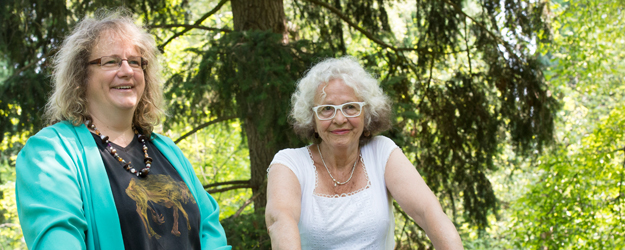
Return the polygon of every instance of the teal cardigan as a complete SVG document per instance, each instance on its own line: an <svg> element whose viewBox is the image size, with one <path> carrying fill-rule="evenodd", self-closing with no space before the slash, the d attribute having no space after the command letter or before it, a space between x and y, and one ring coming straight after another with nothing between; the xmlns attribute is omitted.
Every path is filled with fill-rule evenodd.
<svg viewBox="0 0 625 250"><path fill-rule="evenodd" d="M35 135L29 138L25 146L19 153L16 164L16 197L19 218L26 243L29 249L72 249L115 250L124 249L119 218L105 168L95 141L85 125L75 126L65 121L45 128ZM219 221L219 208L215 200L204 190L191 165L178 147L167 137L155 134L154 144L176 169L196 200L201 215L200 236L202 249L211 249L228 250L232 248L227 245L224 230Z"/></svg>

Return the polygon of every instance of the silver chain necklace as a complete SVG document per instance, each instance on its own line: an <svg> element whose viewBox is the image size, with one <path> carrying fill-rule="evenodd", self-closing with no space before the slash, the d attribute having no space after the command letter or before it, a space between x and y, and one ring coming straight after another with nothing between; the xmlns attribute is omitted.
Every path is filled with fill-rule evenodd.
<svg viewBox="0 0 625 250"><path fill-rule="evenodd" d="M327 167L322 155L321 150L320 152L319 144L317 144L317 147L323 164L327 171L329 175L332 179L336 188L337 185L343 185L347 183L352 179L355 168L358 161L358 157L354 163L349 179L344 182L342 182L336 181L336 180L332 175Z"/></svg>

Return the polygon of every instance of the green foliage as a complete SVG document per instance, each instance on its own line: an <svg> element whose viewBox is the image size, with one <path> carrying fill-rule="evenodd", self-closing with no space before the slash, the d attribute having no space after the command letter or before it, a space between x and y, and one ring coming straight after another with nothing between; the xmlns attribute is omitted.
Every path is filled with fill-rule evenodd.
<svg viewBox="0 0 625 250"><path fill-rule="evenodd" d="M550 95L541 72L543 65L532 53L531 41L547 31L544 19L545 2L502 1L420 1L406 3L391 1L378 1L376 5L365 1L344 2L336 1L330 5L336 10L321 6L314 1L293 1L293 11L315 25L311 27L301 23L303 36L325 42L338 55L345 53L357 56L369 70L380 76L383 89L392 98L396 120L393 129L387 133L411 157L428 184L442 201L444 207L454 215L463 214L463 221L483 230L488 224L487 216L497 210L497 201L487 174L496 169L492 159L499 156L504 143L511 143L519 155L526 156L550 143L553 136L554 114L560 107L555 98ZM371 33L357 32L354 26L329 17L338 12L352 14L347 18ZM388 18L398 15L402 23L390 23ZM369 13L371 19L358 18L361 13ZM406 48L389 47L398 44ZM381 39L372 42L371 36ZM505 17L502 22L497 16Z"/></svg>
<svg viewBox="0 0 625 250"><path fill-rule="evenodd" d="M2 193L2 199L0 199L0 215L3 215L0 219L0 249L26 249L25 243L23 241L23 236L19 224L19 220L17 217L17 213L15 197L15 183L12 181L8 181L1 185L0 186L0 193ZM8 165L0 164L0 171L6 174Z"/></svg>
<svg viewBox="0 0 625 250"><path fill-rule="evenodd" d="M232 216L221 221L227 236L228 243L235 249L271 249L271 243L267 231L265 221L264 213L262 210L261 213L248 213L242 214L238 217Z"/></svg>
<svg viewBox="0 0 625 250"><path fill-rule="evenodd" d="M25 132L20 135L10 136L0 143L0 249L26 249L18 219L15 196L15 161L18 150L22 148L27 137Z"/></svg>
<svg viewBox="0 0 625 250"><path fill-rule="evenodd" d="M510 230L503 233L510 236L516 247L527 249L622 249L625 245L623 238L623 192L625 159L623 154L624 108L625 95L622 74L625 70L625 64L618 58L623 56L625 44L622 38L625 24L621 14L625 7L622 1L553 1L551 10L555 16L553 23L553 43L539 43L539 50L549 61L549 67L545 74L555 94L559 95L564 105L558 119L556 133L558 143L538 159L534 169L526 169L523 174L530 182L524 195L510 204Z"/></svg>
<svg viewBox="0 0 625 250"><path fill-rule="evenodd" d="M232 122L232 123L210 126L181 141L177 144L181 149L194 167L196 173L201 182L204 186L216 183L222 183L228 181L245 179L249 178L250 173L249 164L249 153L246 149L241 136L241 129L238 122ZM211 194L218 202L220 206L220 218L225 218L235 214L245 201L251 197L251 191L244 189L239 189ZM190 130L190 126L174 126L166 135L174 139L179 138L179 132ZM251 211L251 207L247 207L245 211ZM206 188L212 190L216 188Z"/></svg>
<svg viewBox="0 0 625 250"><path fill-rule="evenodd" d="M51 89L47 77L43 74L39 74L29 70L20 73L20 75L10 77L5 81L0 84L0 143L4 138L4 134L15 135L22 133L29 133L40 130L43 126L43 111L48 94Z"/></svg>
<svg viewBox="0 0 625 250"><path fill-rule="evenodd" d="M553 11L557 16L553 23L555 30L553 44L540 44L540 49L550 60L550 65L545 75L556 91L564 95L563 100L569 105L573 105L562 116L567 123L566 117L573 116L583 124L591 125L590 130L581 130L581 133L575 133L576 137L592 130L593 121L607 115L613 108L620 105L621 101L625 99L625 86L623 76L625 72L625 62L620 59L625 58L625 40L623 39L625 24L622 13L625 7L624 1L614 0L608 1L572 1L554 2Z"/></svg>
<svg viewBox="0 0 625 250"><path fill-rule="evenodd" d="M0 143L3 139L5 133L18 134L27 131L31 133L38 131L46 125L42 116L44 107L51 89L50 75L53 57L65 36L69 34L71 27L80 19L87 15L92 15L97 10L124 6L132 11L140 14L140 18L147 24L166 22L185 18L185 9L187 1L173 0L169 1L165 0L106 0L98 1L32 0L21 1L7 0L0 3L0 61L8 66L2 72L0 87Z"/></svg>
<svg viewBox="0 0 625 250"><path fill-rule="evenodd" d="M516 243L519 247L536 249L546 247L553 249L619 249L625 247L625 203L622 198L625 192L622 186L625 182L625 160L623 131L625 131L625 106L621 106L611 112L608 118L602 120L593 133L582 139L579 143L564 145L542 158L537 170L542 172L540 180L534 184L528 193L514 204L516 213L515 230L516 237L523 240Z"/></svg>
<svg viewBox="0 0 625 250"><path fill-rule="evenodd" d="M295 90L295 82L312 63L328 54L322 48L308 41L303 40L287 44L282 44L280 35L269 32L250 31L246 32L231 32L216 40L209 40L205 46L206 50L192 50L201 56L200 65L192 65L188 72L197 72L184 77L178 73L168 80L166 96L173 102L169 109L174 121L186 121L192 123L201 116L202 112L189 112L190 109L200 110L218 117L232 115L236 115L243 121L250 119L262 134L272 131L281 131L272 134L272 140L280 148L302 145L301 141L292 134L287 118L290 107L290 96ZM178 101L185 100L188 104ZM198 71L191 70L197 67Z"/></svg>
<svg viewBox="0 0 625 250"><path fill-rule="evenodd" d="M468 231L477 229L484 233L498 208L498 201L490 175L499 168L497 159L503 152L525 157L549 144L553 138L554 114L560 107L548 90L542 74L544 60L534 55L535 43L550 39L545 1L470 1L466 0L422 1L365 0L349 1L284 0L289 38L287 42L282 35L259 31L228 31L234 19L227 4L185 34L181 24L190 24L213 9L216 1L102 0L89 2L28 0L9 2L1 8L0 29L0 56L8 63L11 75L0 86L0 134L33 133L44 125L40 115L49 89L50 57L63 37L79 18L101 7L127 6L146 25L164 50L167 106L170 115L164 123L165 134L174 138L212 120L237 117L239 121L228 120L227 127L209 127L181 142L180 146L189 157L204 184L251 178L250 186L256 192L263 189L264 171L275 151L287 147L301 146L305 143L292 134L287 115L294 84L310 66L322 58L348 54L357 57L371 72L380 77L382 86L393 102L394 128L385 134L392 138L413 161L456 224ZM265 239L260 214L248 215L250 207L240 217L231 219L235 234L254 235L249 238L231 239L246 248L255 240ZM226 216L234 214L251 195L249 190L239 190L215 194ZM427 246L424 234L408 219L409 239L399 238L421 246ZM8 49L26 48L22 56ZM7 34L19 34L20 40L9 38ZM26 85L29 93L18 92ZM546 79L558 78L551 73Z"/></svg>

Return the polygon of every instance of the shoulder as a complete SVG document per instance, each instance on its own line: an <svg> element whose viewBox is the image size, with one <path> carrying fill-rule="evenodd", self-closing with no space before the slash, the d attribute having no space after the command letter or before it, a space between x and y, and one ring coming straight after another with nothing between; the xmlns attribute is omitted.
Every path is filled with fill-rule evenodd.
<svg viewBox="0 0 625 250"><path fill-rule="evenodd" d="M384 144L397 145L391 139L387 137L382 135L377 135L379 136L375 136L372 140L373 143Z"/></svg>
<svg viewBox="0 0 625 250"><path fill-rule="evenodd" d="M35 147L38 148L53 147L58 144L74 144L78 138L77 131L76 127L67 121L63 121L50 126L44 128L34 135L29 138L23 150L28 149Z"/></svg>
<svg viewBox="0 0 625 250"><path fill-rule="evenodd" d="M378 151L376 150L385 149L392 149L390 150L397 148L397 145L389 138L381 135L377 135L373 139L363 146L363 149L367 148L368 149Z"/></svg>
<svg viewBox="0 0 625 250"><path fill-rule="evenodd" d="M38 133L31 137L32 138L38 138L59 137L63 136L66 137L70 137L75 135L76 131L75 126L74 126L70 123L66 121L62 121L46 127L39 131Z"/></svg>
<svg viewBox="0 0 625 250"><path fill-rule="evenodd" d="M307 148L308 147L302 147L300 148L289 148L281 150L277 153L274 156L273 160L271 164L279 163L285 165L289 166L306 158L309 157L309 152Z"/></svg>
<svg viewBox="0 0 625 250"><path fill-rule="evenodd" d="M154 143L159 143L164 145L168 147L168 148L172 148L179 149L177 145L168 137L157 133L152 133L153 137L152 139Z"/></svg>
<svg viewBox="0 0 625 250"><path fill-rule="evenodd" d="M379 170L383 172L385 169L392 152L399 147L389 138L384 136L375 136L371 141L363 146L361 150L364 159L369 161L375 169Z"/></svg>
<svg viewBox="0 0 625 250"><path fill-rule="evenodd" d="M19 153L16 162L16 170L23 173L30 172L31 174L38 169L41 171L59 171L60 168L70 168L78 162L83 155L84 148L79 137L81 133L85 133L89 136L86 127L77 127L68 122L64 121L47 127L37 133L29 138L24 146ZM29 169L25 172L23 171Z"/></svg>
<svg viewBox="0 0 625 250"><path fill-rule="evenodd" d="M152 142L161 153L167 157L170 161L175 160L172 157L180 161L187 161L185 156L181 149L168 137L157 133L153 133Z"/></svg>
<svg viewBox="0 0 625 250"><path fill-rule="evenodd" d="M281 156L291 156L291 157L300 155L308 152L307 147L303 147L299 148L288 148L280 150L274 157Z"/></svg>
<svg viewBox="0 0 625 250"><path fill-rule="evenodd" d="M156 133L152 133L152 141L161 152L161 153L165 153L166 152L175 154L177 158L182 159L186 159L183 152L173 140L167 136Z"/></svg>
<svg viewBox="0 0 625 250"><path fill-rule="evenodd" d="M311 162L309 152L307 147L302 147L300 148L289 148L281 150L275 155L267 171L269 172L272 165L276 164L280 164L285 166L291 170L300 180L307 170L306 166Z"/></svg>

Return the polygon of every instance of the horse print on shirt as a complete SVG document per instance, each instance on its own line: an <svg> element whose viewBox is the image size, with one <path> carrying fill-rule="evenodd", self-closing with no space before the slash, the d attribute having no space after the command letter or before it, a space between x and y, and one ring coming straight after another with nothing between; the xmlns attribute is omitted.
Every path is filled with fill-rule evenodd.
<svg viewBox="0 0 625 250"><path fill-rule="evenodd" d="M181 236L178 227L179 211L186 218L188 231L190 227L188 216L181 203L195 202L186 185L183 181L177 182L167 175L151 175L146 178L140 180L136 179L132 179L125 191L128 196L136 202L137 209L136 210L140 217L143 223L149 238L155 236L157 240L161 237L151 228L147 212L149 210L153 221L159 225L165 222L165 218L163 214L159 214L154 210L153 206L159 205L168 208L173 208L173 226L171 233L176 236Z"/></svg>

